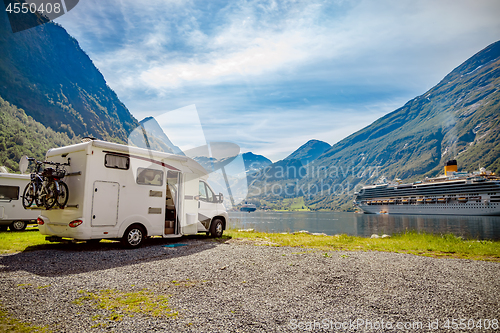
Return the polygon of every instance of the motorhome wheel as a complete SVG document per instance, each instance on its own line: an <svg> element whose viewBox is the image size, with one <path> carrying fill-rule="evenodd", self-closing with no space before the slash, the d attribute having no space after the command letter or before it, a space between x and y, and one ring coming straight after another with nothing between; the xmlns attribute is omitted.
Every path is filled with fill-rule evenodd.
<svg viewBox="0 0 500 333"><path fill-rule="evenodd" d="M212 222L210 229L211 235L213 237L221 237L223 233L223 224L222 220L218 219L214 219Z"/></svg>
<svg viewBox="0 0 500 333"><path fill-rule="evenodd" d="M23 231L27 226L26 222L22 221L15 221L10 224L9 229L12 231Z"/></svg>
<svg viewBox="0 0 500 333"><path fill-rule="evenodd" d="M122 243L125 247L130 248L136 248L143 244L142 243L145 237L145 233L144 229L140 226L136 225L133 225L128 228L124 234L122 239Z"/></svg>

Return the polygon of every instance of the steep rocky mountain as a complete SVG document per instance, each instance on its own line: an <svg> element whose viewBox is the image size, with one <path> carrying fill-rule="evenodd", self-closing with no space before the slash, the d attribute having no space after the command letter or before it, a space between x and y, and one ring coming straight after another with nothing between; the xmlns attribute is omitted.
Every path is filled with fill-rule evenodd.
<svg viewBox="0 0 500 333"><path fill-rule="evenodd" d="M376 182L381 177L391 180L397 178L408 181L441 174L446 160L457 159L460 171L471 171L478 170L480 166L500 174L500 41L490 45L473 56L456 68L435 86L423 94L409 101L403 106L337 143L307 165L307 176L296 180L296 187L302 189L295 196L306 196L306 204L313 208L344 209L349 207L354 191L362 185ZM284 185L286 180L256 179L252 186L262 188L276 184ZM281 196L274 193L258 191L260 197L271 196Z"/></svg>
<svg viewBox="0 0 500 333"><path fill-rule="evenodd" d="M127 142L128 136L139 124L119 99L115 93L106 83L102 75L76 41L60 26L54 23L49 23L16 33L12 32L5 11L0 12L0 96L9 103L21 109L36 121L55 131L66 133L71 138L78 136L91 136L110 141Z"/></svg>
<svg viewBox="0 0 500 333"><path fill-rule="evenodd" d="M286 156L285 160L297 159L300 160L303 165L306 165L311 162L324 153L328 149L332 147L328 143L318 140L310 140L300 147L287 157Z"/></svg>
<svg viewBox="0 0 500 333"><path fill-rule="evenodd" d="M458 159L459 170L476 170L481 166L495 172L500 172L500 41L487 47L473 56L455 69L433 88L408 102L404 106L381 118L365 128L344 139L322 154L313 164L317 167L337 165L352 165L360 167L379 167L379 174L391 178L409 179L418 176L434 176L440 173L445 162L454 158Z"/></svg>

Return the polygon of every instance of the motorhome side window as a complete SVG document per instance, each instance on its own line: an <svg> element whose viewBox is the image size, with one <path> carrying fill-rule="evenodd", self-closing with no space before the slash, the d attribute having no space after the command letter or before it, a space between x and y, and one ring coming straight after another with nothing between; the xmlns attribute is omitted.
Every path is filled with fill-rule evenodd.
<svg viewBox="0 0 500 333"><path fill-rule="evenodd" d="M0 200L18 200L19 196L19 187L17 186L0 186Z"/></svg>
<svg viewBox="0 0 500 333"><path fill-rule="evenodd" d="M116 169L129 170L130 160L128 156L123 156L111 154L106 154L105 157L105 166L108 168L114 168Z"/></svg>
<svg viewBox="0 0 500 333"><path fill-rule="evenodd" d="M200 181L199 184L199 196L200 200L206 201L209 202L213 202L214 200L214 195L212 191L204 182Z"/></svg>
<svg viewBox="0 0 500 333"><path fill-rule="evenodd" d="M163 171L154 169L142 168L138 168L137 171L137 184L143 185L147 185L162 186L163 184Z"/></svg>

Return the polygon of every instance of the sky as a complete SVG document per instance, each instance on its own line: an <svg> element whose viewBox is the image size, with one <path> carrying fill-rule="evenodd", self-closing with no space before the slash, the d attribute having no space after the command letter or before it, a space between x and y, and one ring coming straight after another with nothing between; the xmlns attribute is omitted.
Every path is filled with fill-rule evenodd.
<svg viewBox="0 0 500 333"><path fill-rule="evenodd" d="M206 141L226 141L238 144L242 151L264 155L274 161L284 158L310 139L317 139L333 144L402 106L409 100L424 93L465 60L500 38L500 0L429 0L277 1L243 0L223 1L137 0L80 0L76 7L56 20L76 39L104 76L108 84L137 119L153 116L168 122L168 112L187 110L186 119L192 123L197 134L202 131ZM174 143L182 148L190 148L200 141L200 135L191 135L191 128L187 127L166 133Z"/></svg>

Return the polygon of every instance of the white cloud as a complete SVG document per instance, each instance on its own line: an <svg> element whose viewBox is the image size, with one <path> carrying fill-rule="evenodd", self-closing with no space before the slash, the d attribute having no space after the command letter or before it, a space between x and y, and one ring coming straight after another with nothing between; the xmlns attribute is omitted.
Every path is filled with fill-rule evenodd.
<svg viewBox="0 0 500 333"><path fill-rule="evenodd" d="M483 0L474 5L467 1L388 1L376 2L370 1L348 2L349 6L337 6L322 2L277 2L243 1L227 6L218 13L197 13L197 3L121 0L119 4L120 13L114 27L112 18L104 16L103 25L89 24L94 36L119 35L120 29L115 25L122 24L124 38L121 46L96 54L95 61L105 74L112 86L122 95L139 88L160 94L186 86L200 86L238 83L244 80L259 80L263 82L282 80L284 76L300 77L304 75L329 75L338 80L350 80L349 76L362 77L374 77L410 74L436 72L433 58L446 52L455 60L446 59L449 66L442 68L443 61L436 60L440 77L464 60L467 51L462 48L456 52L457 42L484 29L482 38L492 41L498 34L500 26L495 14L499 12L499 3ZM219 25L211 30L202 28L207 15L214 16ZM478 40L469 49L476 49L487 44ZM318 65L314 73L303 72L313 64ZM418 69L425 61L429 61L427 69ZM107 6L101 5L101 10L110 10ZM93 20L86 15L86 22Z"/></svg>
<svg viewBox="0 0 500 333"><path fill-rule="evenodd" d="M498 38L500 30L500 3L496 0L459 0L309 1L246 1L226 2L143 0L86 0L58 20L76 38L90 55L111 86L139 119L151 113L156 114L195 103L200 113L206 134L212 139L234 141L241 144L244 149L267 154L273 158L282 158L309 139L314 138L333 143L401 105L409 99L424 92L462 62Z"/></svg>

